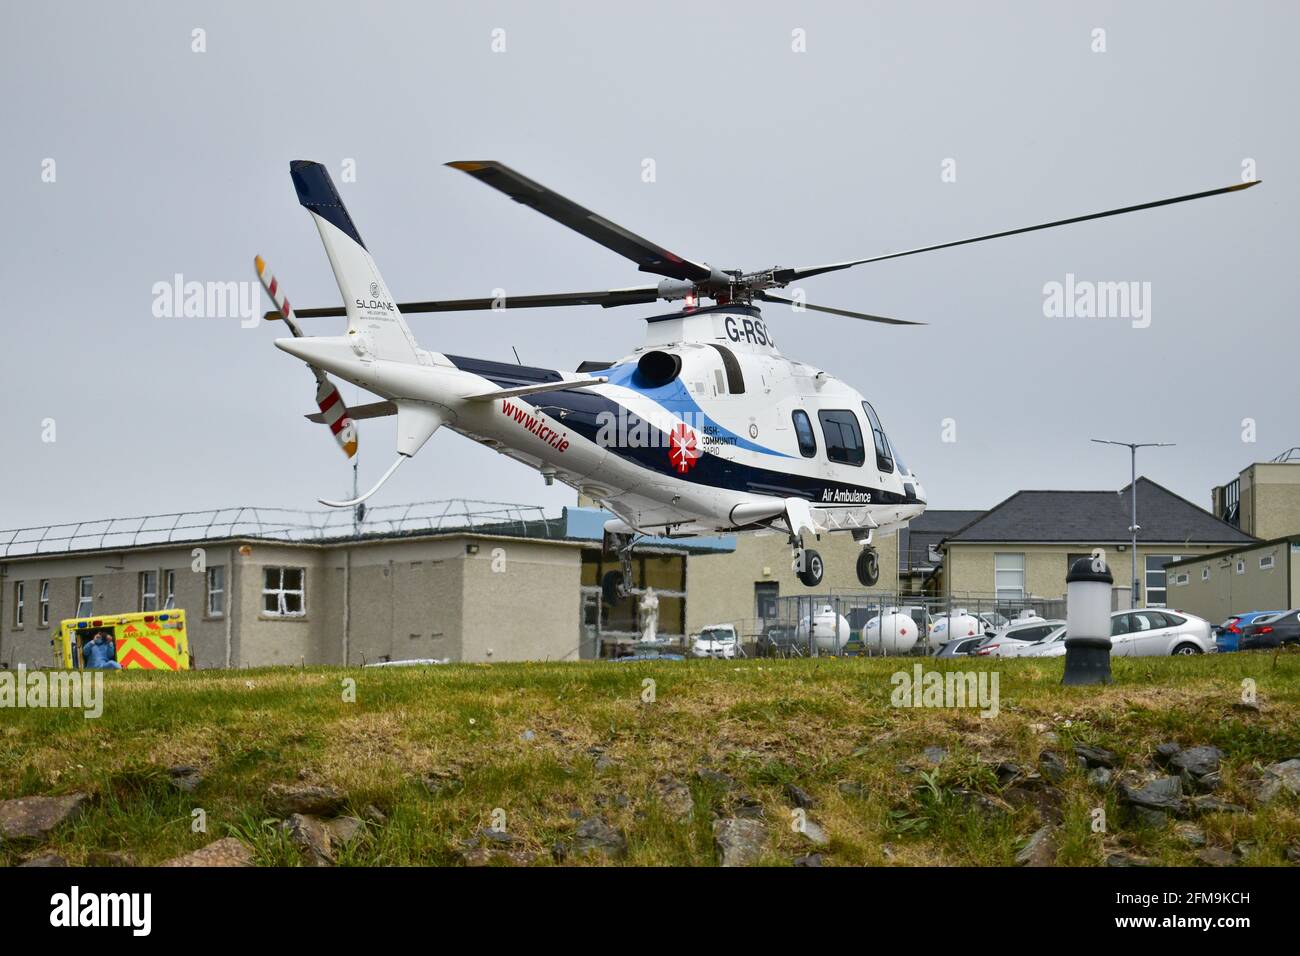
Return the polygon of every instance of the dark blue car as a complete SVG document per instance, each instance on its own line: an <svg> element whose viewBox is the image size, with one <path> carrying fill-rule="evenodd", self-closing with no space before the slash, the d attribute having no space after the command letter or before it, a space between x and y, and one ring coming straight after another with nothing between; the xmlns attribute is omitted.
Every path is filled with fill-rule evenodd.
<svg viewBox="0 0 1300 956"><path fill-rule="evenodd" d="M1258 619L1265 616L1286 613L1282 609L1272 611L1250 611L1231 616L1215 629L1214 635L1219 653L1238 651L1239 641L1243 630Z"/></svg>

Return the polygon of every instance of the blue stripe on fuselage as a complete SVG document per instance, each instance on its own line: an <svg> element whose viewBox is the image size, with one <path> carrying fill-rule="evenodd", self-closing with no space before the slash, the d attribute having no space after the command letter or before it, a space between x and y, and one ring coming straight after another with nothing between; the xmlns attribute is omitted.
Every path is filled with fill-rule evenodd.
<svg viewBox="0 0 1300 956"><path fill-rule="evenodd" d="M626 388L650 399L670 413L687 421L694 429L711 428L716 437L726 439L737 447L763 454L786 458L791 456L758 444L725 428L704 412L691 396L679 377L665 385L653 388L640 387L632 380L638 365L631 363L622 365L616 365L599 373L608 378L610 384Z"/></svg>

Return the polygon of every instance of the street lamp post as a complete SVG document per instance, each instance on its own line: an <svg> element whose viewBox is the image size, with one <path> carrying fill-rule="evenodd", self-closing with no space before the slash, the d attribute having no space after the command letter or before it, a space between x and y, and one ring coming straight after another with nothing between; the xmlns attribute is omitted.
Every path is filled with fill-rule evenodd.
<svg viewBox="0 0 1300 956"><path fill-rule="evenodd" d="M1136 452L1138 448L1149 447L1170 447L1175 443L1135 443L1098 439L1093 438L1092 442L1116 445L1129 448L1131 453L1131 481L1130 486L1131 508L1131 523L1129 528L1131 539L1132 576L1131 581L1131 607L1137 608L1140 596L1137 560L1137 535L1139 530L1136 505Z"/></svg>

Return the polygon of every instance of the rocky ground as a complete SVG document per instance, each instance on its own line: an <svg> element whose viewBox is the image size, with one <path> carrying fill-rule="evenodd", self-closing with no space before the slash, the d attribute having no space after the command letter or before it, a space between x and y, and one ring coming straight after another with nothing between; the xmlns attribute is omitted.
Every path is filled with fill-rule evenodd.
<svg viewBox="0 0 1300 956"><path fill-rule="evenodd" d="M19 866L532 865L1283 865L1300 863L1300 655L1234 655L1115 662L1115 683L1105 688L1061 688L1060 661L926 662L926 668L995 671L999 677L999 713L986 719L975 709L893 706L891 676L914 661L836 660L534 664L367 670L327 669L110 675L103 717L86 721L78 711L30 710L0 712L0 862Z"/></svg>

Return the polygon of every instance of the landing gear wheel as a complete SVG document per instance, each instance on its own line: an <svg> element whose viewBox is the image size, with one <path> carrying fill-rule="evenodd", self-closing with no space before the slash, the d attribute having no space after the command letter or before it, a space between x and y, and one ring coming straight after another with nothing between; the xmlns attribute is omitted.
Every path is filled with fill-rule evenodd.
<svg viewBox="0 0 1300 956"><path fill-rule="evenodd" d="M797 571L797 575L802 584L808 587L817 587L823 579L824 569L822 558L816 550L805 548L802 552L802 568Z"/></svg>
<svg viewBox="0 0 1300 956"><path fill-rule="evenodd" d="M879 580L879 572L878 555L874 548L864 548L859 555L856 564L856 571L858 579L864 587L873 587Z"/></svg>
<svg viewBox="0 0 1300 956"><path fill-rule="evenodd" d="M602 596L606 604L613 606L625 596L624 585L624 575L619 571L610 570L604 574L601 584Z"/></svg>

